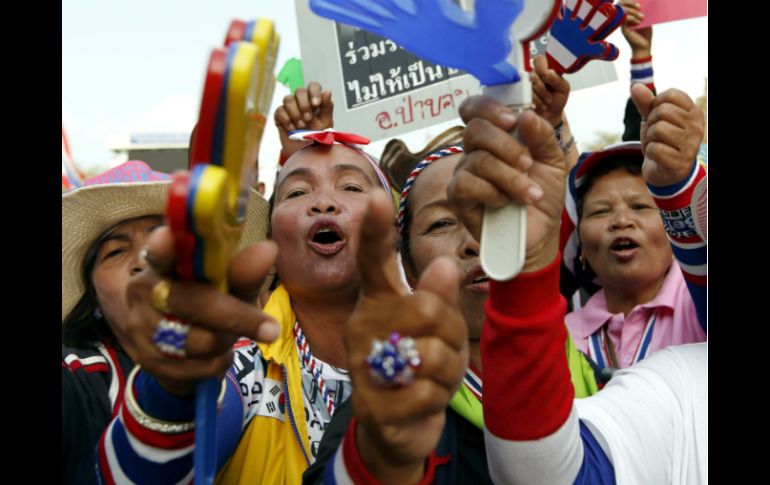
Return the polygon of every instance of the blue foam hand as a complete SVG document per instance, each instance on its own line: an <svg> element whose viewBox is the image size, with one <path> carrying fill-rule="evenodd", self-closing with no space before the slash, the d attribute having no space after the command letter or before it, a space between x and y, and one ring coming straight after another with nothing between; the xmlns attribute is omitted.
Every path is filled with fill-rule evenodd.
<svg viewBox="0 0 770 485"><path fill-rule="evenodd" d="M523 8L524 0L476 0L474 12L466 12L450 0L309 0L310 7L317 15L360 28L390 39L421 58L440 65L465 70L474 75L484 85L506 84L518 81L519 77L515 67L505 60L512 48L510 27Z"/></svg>
<svg viewBox="0 0 770 485"><path fill-rule="evenodd" d="M608 36L624 22L626 15L621 6L612 4L611 0L567 0L561 11L559 18L552 24L549 41L546 50L549 66L560 74L577 72L589 61L595 59L610 61L616 59L618 55L618 50L616 46L603 40Z"/></svg>

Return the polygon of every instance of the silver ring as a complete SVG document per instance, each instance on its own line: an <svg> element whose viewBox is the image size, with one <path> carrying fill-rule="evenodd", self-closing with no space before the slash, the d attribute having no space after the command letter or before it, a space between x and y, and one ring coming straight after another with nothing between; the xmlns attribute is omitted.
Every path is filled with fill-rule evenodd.
<svg viewBox="0 0 770 485"><path fill-rule="evenodd" d="M416 369L421 365L421 359L413 338L409 337L403 337L397 332L393 332L388 340L374 339L367 361L372 376L378 383L386 385L405 385L411 383L414 379Z"/></svg>
<svg viewBox="0 0 770 485"><path fill-rule="evenodd" d="M157 326L156 332L153 338L153 342L160 351L166 355L178 358L185 358L186 354L185 347L190 325L180 321L171 320L167 318L163 318L159 322Z"/></svg>

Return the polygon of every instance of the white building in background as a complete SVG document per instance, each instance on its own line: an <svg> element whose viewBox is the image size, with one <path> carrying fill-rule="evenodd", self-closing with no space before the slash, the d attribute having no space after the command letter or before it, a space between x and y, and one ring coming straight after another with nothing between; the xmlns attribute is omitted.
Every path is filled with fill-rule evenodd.
<svg viewBox="0 0 770 485"><path fill-rule="evenodd" d="M158 132L136 132L124 137L113 140L109 147L116 155L111 164L115 165L130 160L141 160L148 164L152 169L170 174L177 170L186 170L188 165L188 152L190 133Z"/></svg>

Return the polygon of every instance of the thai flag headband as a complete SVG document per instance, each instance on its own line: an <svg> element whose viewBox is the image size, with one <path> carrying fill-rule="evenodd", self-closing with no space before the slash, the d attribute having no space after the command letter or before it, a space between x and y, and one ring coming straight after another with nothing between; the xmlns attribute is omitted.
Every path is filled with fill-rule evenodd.
<svg viewBox="0 0 770 485"><path fill-rule="evenodd" d="M320 144L330 146L335 144L344 145L359 152L367 159L377 175L382 186L389 194L393 193L389 182L379 165L376 159L363 150L359 145L366 145L370 143L369 139L362 136L350 133L338 132L331 129L327 129L322 131L300 130L292 131L289 135L289 139L300 141L306 140L312 142L299 150L302 150Z"/></svg>
<svg viewBox="0 0 770 485"><path fill-rule="evenodd" d="M437 151L430 154L415 166L406 180L401 195L398 210L397 226L400 234L403 234L407 201L407 197L417 178L424 169L433 162L443 157L464 152L463 145L455 145Z"/></svg>

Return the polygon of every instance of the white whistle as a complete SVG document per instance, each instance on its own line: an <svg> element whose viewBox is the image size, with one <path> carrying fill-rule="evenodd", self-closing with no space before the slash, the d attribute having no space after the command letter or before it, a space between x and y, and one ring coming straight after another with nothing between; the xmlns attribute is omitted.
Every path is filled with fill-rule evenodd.
<svg viewBox="0 0 770 485"><path fill-rule="evenodd" d="M485 209L482 224L480 247L481 266L489 277L497 281L505 281L513 278L522 270L526 256L526 207L512 203L497 209ZM532 104L532 92L529 74L525 66L524 43L543 33L554 17L553 15L562 0L526 0L524 7L512 26L512 48L507 61L516 67L521 79L518 83L489 86L483 86L482 93L504 103L518 115ZM511 136L520 141L515 129Z"/></svg>
<svg viewBox="0 0 770 485"><path fill-rule="evenodd" d="M489 277L497 281L506 281L516 276L522 269L526 255L526 209L519 204L509 204L497 209L485 209L483 219L480 246L480 257L482 268Z"/></svg>

